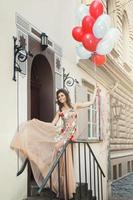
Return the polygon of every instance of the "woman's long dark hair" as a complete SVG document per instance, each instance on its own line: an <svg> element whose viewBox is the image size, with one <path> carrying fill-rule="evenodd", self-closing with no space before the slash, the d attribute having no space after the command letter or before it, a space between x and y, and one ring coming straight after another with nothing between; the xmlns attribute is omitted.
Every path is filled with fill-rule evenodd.
<svg viewBox="0 0 133 200"><path fill-rule="evenodd" d="M59 105L59 110L62 111L63 104L59 101L58 97L59 93L63 93L66 97L66 102L69 107L72 108L71 100L68 92L64 89L59 89L56 93L57 101L58 107Z"/></svg>

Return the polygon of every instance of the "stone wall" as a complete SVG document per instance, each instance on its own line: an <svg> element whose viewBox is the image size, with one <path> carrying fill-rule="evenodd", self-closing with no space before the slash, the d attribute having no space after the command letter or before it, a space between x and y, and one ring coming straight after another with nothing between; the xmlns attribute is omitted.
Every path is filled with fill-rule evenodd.
<svg viewBox="0 0 133 200"><path fill-rule="evenodd" d="M111 123L112 128L111 133L111 150L116 150L133 149L133 93L121 85L120 84L111 98L111 117L112 125ZM113 112L115 105L118 112L119 116L115 116L115 115Z"/></svg>

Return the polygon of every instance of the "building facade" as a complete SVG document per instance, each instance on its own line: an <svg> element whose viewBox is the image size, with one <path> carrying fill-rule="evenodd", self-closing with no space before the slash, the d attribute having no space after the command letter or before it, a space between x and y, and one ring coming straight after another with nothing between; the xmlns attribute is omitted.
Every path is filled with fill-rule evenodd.
<svg viewBox="0 0 133 200"><path fill-rule="evenodd" d="M132 37L132 13L131 11L133 6L133 2L127 1L108 1L108 13L112 16L114 24L118 27L122 34L120 39L114 50L113 54L114 58L110 59L111 62L115 61L116 63L112 63L113 69L112 71L114 75L113 77L118 81L118 86L115 91L110 97L111 116L110 121L111 122L110 126L111 130L110 139L110 148L109 152L110 158L110 165L109 178L111 182L120 178L128 174L129 173L133 172L133 145L132 114L132 108L133 104L132 95L133 94L132 87L133 86L132 77L133 70L132 66L133 62L132 57L133 42Z"/></svg>
<svg viewBox="0 0 133 200"><path fill-rule="evenodd" d="M0 128L1 140L0 155L1 159L5 154L5 159L2 159L0 170L0 176L2 181L0 181L0 198L6 200L21 200L27 196L27 190L30 179L30 173L26 170L20 177L16 177L16 173L21 166L21 162L19 158L19 153L15 154L10 148L10 144L15 132L18 130L21 123L34 117L39 117L40 120L50 122L54 116L56 109L56 98L55 94L57 89L63 87L63 77L64 73L70 73L70 76L77 80L72 87L67 87L70 93L73 102L90 100L92 96L96 82L100 89L100 111L98 105L98 99L95 105L79 113L79 126L81 137L88 140L105 174L104 183L104 200L108 200L109 186L112 181L132 170L133 164L133 156L132 109L133 105L132 96L133 92L132 85L132 53L133 49L132 32L132 2L125 4L125 1L104 1L105 8L112 17L114 25L119 28L122 34L120 40L110 55L108 55L106 64L101 68L97 68L92 64L90 60L78 60L75 51L76 44L71 35L71 31L75 24L75 13L80 3L88 3L90 2L70 1L59 1L57 7L57 1L53 0L45 1L40 0L36 2L32 0L20 2L15 0L8 2L2 0L0 9L1 35L0 41L1 45L0 53L1 57L0 61L1 65L0 70L0 89L1 93L0 106L1 113L0 116ZM18 63L21 68L23 73L16 72L16 81L13 80L14 74L14 43L13 36L17 37L17 44L22 43L29 53L27 61L23 63ZM45 51L40 44L42 32L48 34L48 47ZM120 107L120 113L114 113L115 107ZM113 93L109 92L114 88Z"/></svg>

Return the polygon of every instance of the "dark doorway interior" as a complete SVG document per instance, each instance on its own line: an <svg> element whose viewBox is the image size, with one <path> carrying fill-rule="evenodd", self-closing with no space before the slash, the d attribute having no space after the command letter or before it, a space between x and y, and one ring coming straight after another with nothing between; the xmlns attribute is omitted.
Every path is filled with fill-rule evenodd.
<svg viewBox="0 0 133 200"><path fill-rule="evenodd" d="M31 74L31 119L34 118L36 118L42 121L49 122L51 122L53 118L54 110L53 99L54 101L53 88L53 78L52 71L50 65L44 55L38 54L40 55L36 55L32 63Z"/></svg>

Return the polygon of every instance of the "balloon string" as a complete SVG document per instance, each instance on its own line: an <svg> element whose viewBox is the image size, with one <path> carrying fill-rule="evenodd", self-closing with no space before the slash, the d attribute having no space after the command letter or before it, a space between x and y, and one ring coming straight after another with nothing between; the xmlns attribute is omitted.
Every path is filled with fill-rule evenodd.
<svg viewBox="0 0 133 200"><path fill-rule="evenodd" d="M95 86L97 83L97 67L95 63L94 64L94 74Z"/></svg>

